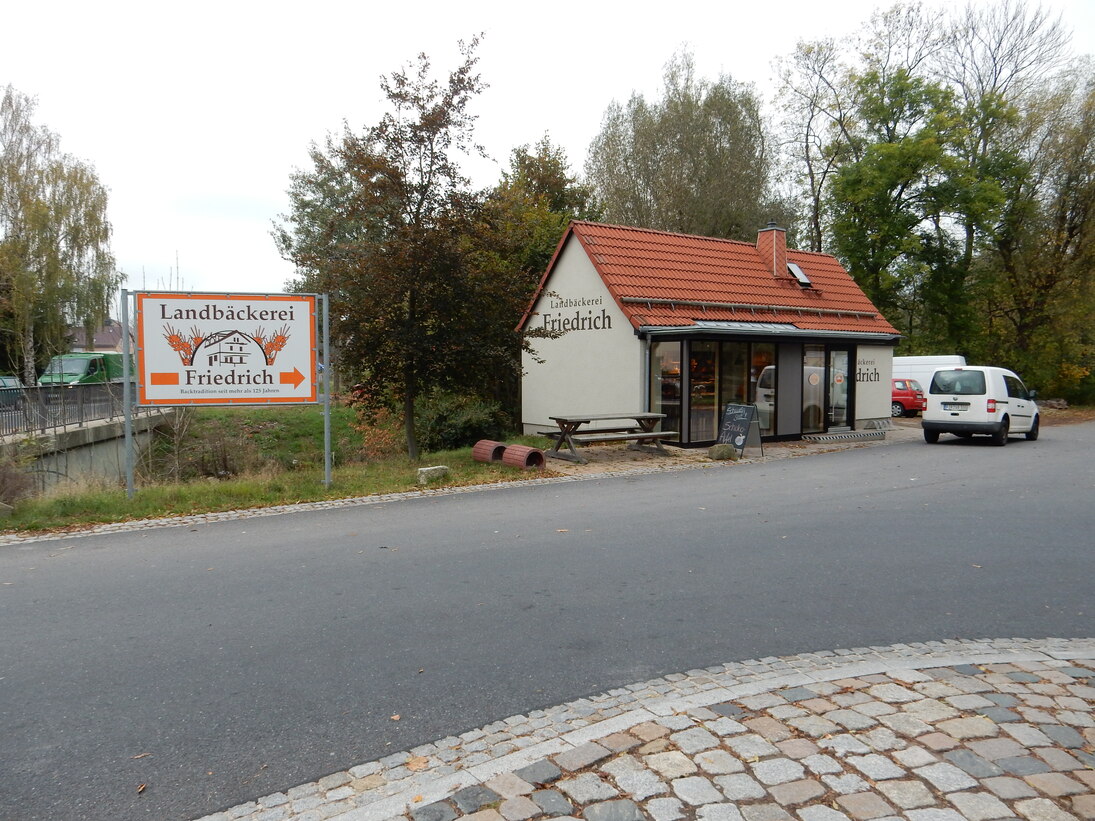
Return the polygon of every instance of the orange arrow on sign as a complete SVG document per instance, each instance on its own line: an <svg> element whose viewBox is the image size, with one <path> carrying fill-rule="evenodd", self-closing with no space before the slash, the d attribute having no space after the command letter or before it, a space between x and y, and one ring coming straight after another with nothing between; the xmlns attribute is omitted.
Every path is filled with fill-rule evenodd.
<svg viewBox="0 0 1095 821"><path fill-rule="evenodd" d="M281 372L279 375L280 384L292 384L294 388L299 386L304 381L305 377L299 370L297 367L291 372Z"/></svg>
<svg viewBox="0 0 1095 821"><path fill-rule="evenodd" d="M152 385L179 385L179 373L158 372L154 372L150 374L150 380Z"/></svg>

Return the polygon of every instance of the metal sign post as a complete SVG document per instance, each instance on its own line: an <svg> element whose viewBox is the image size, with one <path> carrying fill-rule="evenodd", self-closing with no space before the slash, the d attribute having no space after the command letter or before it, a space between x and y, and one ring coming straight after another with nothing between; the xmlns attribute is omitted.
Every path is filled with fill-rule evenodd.
<svg viewBox="0 0 1095 821"><path fill-rule="evenodd" d="M330 413L330 386L331 382L330 373L329 341L329 304L328 295L324 294L321 298L322 308L323 334L323 384L324 406L324 464L325 474L324 483L325 487L330 487L332 482L331 420Z"/></svg>
<svg viewBox="0 0 1095 821"><path fill-rule="evenodd" d="M132 416L133 410L131 354L131 342L129 322L129 290L121 289L121 317L123 337L123 394L125 445L126 494L129 500L135 495L135 447Z"/></svg>

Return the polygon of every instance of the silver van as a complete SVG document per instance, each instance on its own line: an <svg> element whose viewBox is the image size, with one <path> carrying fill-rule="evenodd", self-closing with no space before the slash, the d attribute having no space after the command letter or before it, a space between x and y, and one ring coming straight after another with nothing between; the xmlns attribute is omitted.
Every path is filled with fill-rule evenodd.
<svg viewBox="0 0 1095 821"><path fill-rule="evenodd" d="M962 437L989 435L995 445L1006 445L1009 435L1023 433L1028 440L1037 440L1039 432L1039 414L1034 392L1027 389L1015 373L1004 368L983 366L965 366L935 370L926 395L927 406L922 415L922 425L925 442L937 443L941 433L950 433Z"/></svg>

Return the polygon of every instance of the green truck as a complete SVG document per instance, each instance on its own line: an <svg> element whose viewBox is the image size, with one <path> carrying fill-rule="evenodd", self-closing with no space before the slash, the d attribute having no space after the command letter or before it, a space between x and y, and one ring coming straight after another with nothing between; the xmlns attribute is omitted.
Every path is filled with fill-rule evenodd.
<svg viewBox="0 0 1095 821"><path fill-rule="evenodd" d="M110 352L82 352L62 354L52 357L44 372L40 376L38 384L44 386L68 385L102 383L121 383L123 379L123 354Z"/></svg>

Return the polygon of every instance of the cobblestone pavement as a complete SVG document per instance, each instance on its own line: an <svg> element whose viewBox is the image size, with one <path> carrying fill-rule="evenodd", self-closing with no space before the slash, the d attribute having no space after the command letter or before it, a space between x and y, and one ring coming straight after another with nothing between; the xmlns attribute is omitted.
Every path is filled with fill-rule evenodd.
<svg viewBox="0 0 1095 821"><path fill-rule="evenodd" d="M1004 639L932 642L821 652L737 662L668 676L507 719L380 759L206 817L200 821L399 821L549 821L678 821L961 821L1095 819L1095 638L1079 639Z"/></svg>

